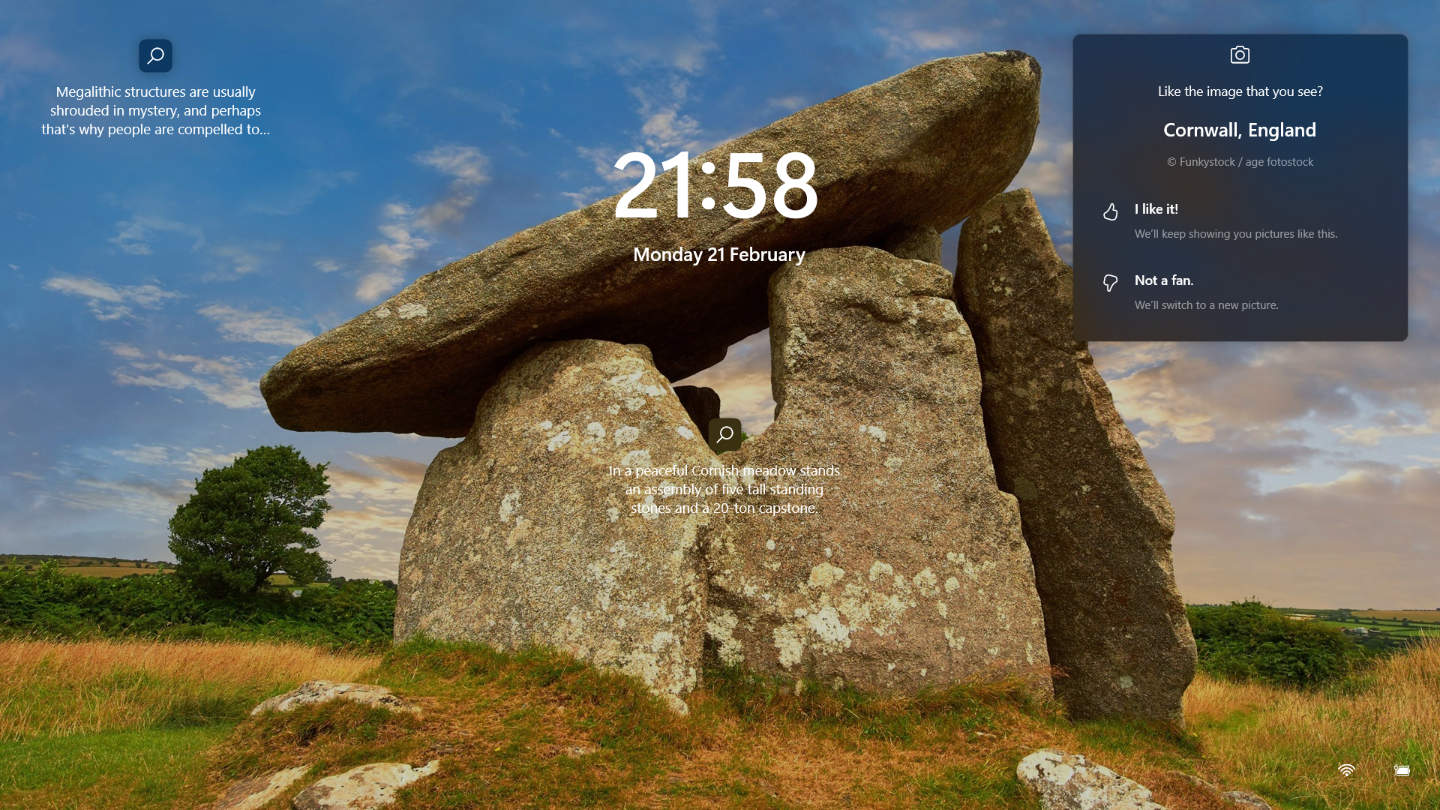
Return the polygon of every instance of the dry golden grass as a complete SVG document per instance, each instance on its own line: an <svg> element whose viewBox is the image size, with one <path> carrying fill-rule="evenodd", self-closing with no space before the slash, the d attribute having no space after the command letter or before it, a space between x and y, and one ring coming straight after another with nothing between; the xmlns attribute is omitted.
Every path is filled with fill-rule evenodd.
<svg viewBox="0 0 1440 810"><path fill-rule="evenodd" d="M1204 743L1204 753L1216 768L1235 781L1264 787L1274 795L1315 807L1440 808L1440 659L1440 642L1431 640L1407 652L1382 661L1353 684L1319 693L1305 693L1253 684L1234 684L1199 676L1186 694L1186 715ZM1411 777L1396 777L1392 771L1395 764L1410 765ZM1339 764L1347 762L1357 767L1348 779L1337 772Z"/></svg>
<svg viewBox="0 0 1440 810"><path fill-rule="evenodd" d="M442 647L428 649L402 648L375 673L377 681L423 702L427 711L415 727L396 727L391 720L360 734L365 718L356 710L308 710L247 721L212 754L211 793L244 776L305 763L325 774L380 757L417 763L440 757L447 763L440 774L417 785L396 806L410 808L452 807L458 795L475 807L859 807L1034 808L1013 774L1019 758L1041 747L1080 751L1147 784L1170 810L1225 810L1230 806L1175 773L1180 768L1212 780L1185 737L1129 724L1070 724L1053 704L1030 701L1016 683L978 684L956 695L923 700L836 696L809 690L801 696L716 677L709 688L690 697L691 715L681 718L661 708L633 683L548 654L511 656Z"/></svg>
<svg viewBox="0 0 1440 810"><path fill-rule="evenodd" d="M1190 732L1184 736L1131 723L1068 723L1054 704L1026 699L1014 684L976 685L949 697L921 700L774 691L719 673L691 701L691 716L680 718L661 708L633 683L546 652L505 655L472 647L406 645L382 662L366 657L332 655L298 645L254 644L0 642L0 740L26 738L25 747L83 737L34 736L144 727L151 737L97 739L86 751L165 742L159 737L237 727L203 755L189 736L169 772L195 775L159 801L139 786L144 774L116 765L108 783L24 785L17 775L10 797L37 806L83 806L102 798L109 807L193 807L239 777L303 763L329 774L375 759L419 762L439 757L447 763L439 775L410 789L398 808L450 807L462 795L476 806L797 807L884 807L1031 808L1034 804L1013 778L1016 761L1039 747L1077 751L1147 785L1170 810L1218 810L1229 806L1186 775L1226 787L1256 790L1278 806L1316 808L1440 808L1440 641L1378 663L1363 679L1321 694L1198 678L1185 699ZM259 698L313 678L374 681L419 701L426 710L419 719L339 704L250 720L244 713ZM1391 775L1396 761L1412 766L1409 780ZM1360 768L1347 780L1335 770L1342 761Z"/></svg>
<svg viewBox="0 0 1440 810"><path fill-rule="evenodd" d="M379 663L376 657L332 654L300 644L124 641L63 642L0 640L0 742L44 734L60 735L94 731L142 728L168 722L183 725L235 712L249 701L309 679L353 680Z"/></svg>

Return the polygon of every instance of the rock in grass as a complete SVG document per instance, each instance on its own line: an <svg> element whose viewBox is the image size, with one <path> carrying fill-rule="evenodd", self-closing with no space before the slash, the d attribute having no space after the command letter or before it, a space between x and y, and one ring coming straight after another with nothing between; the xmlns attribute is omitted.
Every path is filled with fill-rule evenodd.
<svg viewBox="0 0 1440 810"><path fill-rule="evenodd" d="M671 467L707 468L720 465L645 348L585 339L540 345L518 358L480 401L471 431L464 441L441 452L428 468L406 534L400 564L395 630L398 641L421 633L435 639L480 641L507 651L543 644L588 662L636 676L678 710L684 710L683 696L697 685L702 647L704 599L698 533L706 518L697 514L662 514L658 510L703 499L679 493L626 494L627 487L661 488L715 478L678 476ZM629 477L624 470L659 471L653 476Z"/></svg>
<svg viewBox="0 0 1440 810"><path fill-rule="evenodd" d="M277 798L309 771L309 766L301 766L279 771L266 776L259 776L239 781L231 785L215 803L207 806L207 810L260 810Z"/></svg>
<svg viewBox="0 0 1440 810"><path fill-rule="evenodd" d="M1165 810L1164 806L1153 801L1151 792L1143 786L1105 767L1091 762L1081 755L1046 749L1032 753L1021 760L1017 767L1017 777L1039 796L1041 810Z"/></svg>
<svg viewBox="0 0 1440 810"><path fill-rule="evenodd" d="M1029 152L1038 119L1039 66L1023 52L1007 51L936 60L799 112L691 159L688 219L675 217L676 171L664 172L633 204L660 212L652 219L616 218L616 196L519 233L423 277L380 305L292 351L265 375L260 388L277 423L293 430L383 431L457 437L467 434L477 401L509 361L534 341L559 338L597 338L651 346L661 372L676 380L719 362L730 344L765 327L767 278L781 261L732 258L727 249L798 250L878 242L899 225L947 229L1009 183ZM818 205L807 217L789 220L776 212L777 162L791 151L812 157ZM768 197L763 214L749 220L729 216L722 204L748 205L750 193L726 187L733 153L760 153L765 160L743 166L742 174L764 184ZM636 256L636 249L713 248L727 250L723 261L699 264ZM698 204L706 196L722 203L708 212ZM700 170L706 160L716 165L712 175ZM788 166L789 176L800 177L799 163ZM802 203L798 190L790 195L792 208Z"/></svg>
<svg viewBox="0 0 1440 810"><path fill-rule="evenodd" d="M418 706L392 693L389 689L376 685L315 680L304 683L289 692L266 699L251 710L251 716L269 712L288 712L301 706L343 700L369 707L383 708L391 711L404 712L418 715L422 712Z"/></svg>
<svg viewBox="0 0 1440 810"><path fill-rule="evenodd" d="M824 487L823 495L786 493L746 500L747 505L815 504L816 514L731 514L710 528L710 642L721 662L772 674L898 692L1020 673L1050 691L1042 616L1015 499L998 488L986 443L980 407L981 380L969 332L953 302L950 276L941 266L899 258L873 247L822 250L780 270L771 282L771 333L776 422L737 451L736 466L834 469L839 475L774 479L755 477L751 482Z"/></svg>
<svg viewBox="0 0 1440 810"><path fill-rule="evenodd" d="M1272 810L1271 805L1261 797L1249 791L1233 790L1221 793L1221 798L1234 806L1251 810Z"/></svg>
<svg viewBox="0 0 1440 810"><path fill-rule="evenodd" d="M307 787L296 796L292 804L294 810L369 810L390 805L395 801L397 791L435 773L439 768L439 760L432 760L424 766L417 768L405 763L373 763L354 768L337 775L324 778Z"/></svg>
<svg viewBox="0 0 1440 810"><path fill-rule="evenodd" d="M970 217L960 235L956 283L959 305L974 332L984 383L984 413L1000 486L1017 497L1045 615L1050 661L1061 671L1054 688L1074 717L1128 716L1183 724L1181 699L1196 670L1196 648L1173 574L1171 555L1174 513L1138 444L1122 420L1085 344L1073 340L1072 269L1058 257L1030 192L1021 190L999 195Z"/></svg>

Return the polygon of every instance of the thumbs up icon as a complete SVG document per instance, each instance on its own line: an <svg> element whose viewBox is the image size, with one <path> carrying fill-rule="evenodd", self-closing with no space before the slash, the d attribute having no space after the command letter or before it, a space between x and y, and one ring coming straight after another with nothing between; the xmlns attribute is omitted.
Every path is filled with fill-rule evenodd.
<svg viewBox="0 0 1440 810"><path fill-rule="evenodd" d="M1102 216L1106 221L1115 222L1118 218L1118 211L1115 204L1111 202L1106 210L1103 212Z"/></svg>

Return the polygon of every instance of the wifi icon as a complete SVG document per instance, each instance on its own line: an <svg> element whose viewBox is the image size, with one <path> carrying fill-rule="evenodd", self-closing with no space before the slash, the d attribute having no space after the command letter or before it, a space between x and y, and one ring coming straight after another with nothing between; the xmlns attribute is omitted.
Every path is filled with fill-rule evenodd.
<svg viewBox="0 0 1440 810"><path fill-rule="evenodd" d="M1345 777L1350 777L1356 769L1356 766L1350 763L1342 763L1338 768L1339 772Z"/></svg>

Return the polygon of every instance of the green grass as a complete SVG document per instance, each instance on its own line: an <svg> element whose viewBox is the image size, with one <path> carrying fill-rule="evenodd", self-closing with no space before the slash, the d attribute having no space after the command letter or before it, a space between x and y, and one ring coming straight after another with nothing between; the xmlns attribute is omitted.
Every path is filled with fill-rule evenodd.
<svg viewBox="0 0 1440 810"><path fill-rule="evenodd" d="M7 697L67 706L69 714L125 700L125 711L103 715L103 723L63 728L40 714L0 749L0 807L157 808L192 810L238 779L305 764L324 776L375 761L442 762L439 773L403 791L395 808L690 806L743 808L828 806L1034 810L1034 800L1013 776L1017 761L1040 747L1078 752L1150 787L1160 803L1177 810L1221 807L1185 775L1283 800L1276 807L1418 808L1435 806L1433 732L1440 727L1440 711L1425 704L1440 669L1440 645L1413 649L1362 674L1318 688L1299 690L1199 676L1187 700L1190 732L1126 721L1068 722L1055 704L1012 681L971 684L904 697L783 682L733 669L709 669L687 716L675 715L636 681L540 648L505 654L480 645L419 641L399 646L380 659L345 659L293 645L210 645L0 642L0 721ZM251 700L309 677L377 682L420 704L422 715L395 714L341 702L253 718L243 709ZM156 686L204 670L216 683L177 697ZM1409 761L1418 775L1402 785L1381 772L1392 761ZM1365 772L1345 781L1333 772L1337 755L1365 765Z"/></svg>
<svg viewBox="0 0 1440 810"><path fill-rule="evenodd" d="M204 769L197 767L207 749L224 739L234 726L231 722L190 728L154 728L35 738L21 742L0 743L0 805L19 808L150 808L158 806L197 806L204 801Z"/></svg>

